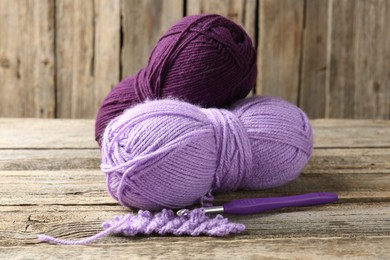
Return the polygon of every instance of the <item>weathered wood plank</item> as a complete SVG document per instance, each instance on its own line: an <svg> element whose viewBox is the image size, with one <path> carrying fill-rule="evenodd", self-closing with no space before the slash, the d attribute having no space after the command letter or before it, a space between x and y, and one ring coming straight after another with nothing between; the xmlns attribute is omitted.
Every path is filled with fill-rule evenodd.
<svg viewBox="0 0 390 260"><path fill-rule="evenodd" d="M0 170L18 171L19 170L63 170L76 169L80 170L87 169L98 169L101 161L101 154L99 149L58 149L54 150L48 149L0 149ZM361 148L347 149L328 148L326 149L314 149L312 157L308 164L305 168L304 172L320 173L324 172L341 173L381 173L390 172L390 148L381 148L359 149Z"/></svg>
<svg viewBox="0 0 390 260"><path fill-rule="evenodd" d="M59 149L74 148L78 149L83 148L98 148L98 146L94 139L94 121L81 119L77 120L63 119L50 120L40 119L10 119L2 118L0 121L0 136L5 137L0 139L0 148L4 149L5 148L17 149L24 148L44 148Z"/></svg>
<svg viewBox="0 0 390 260"><path fill-rule="evenodd" d="M313 207L283 209L265 213L242 216L226 216L232 221L247 225L244 233L236 238L236 242L246 238L287 238L310 237L324 238L329 237L346 237L357 236L361 237L372 236L390 236L390 203L384 203L360 204L332 204ZM5 242L15 245L20 244L34 243L38 242L34 235L44 233L54 236L69 239L80 239L94 234L102 230L101 224L106 220L112 220L115 215L123 215L129 212L117 206L74 206L64 207L56 204L55 206L32 206L27 212L25 207L3 207L0 211L2 215L0 237L0 246L4 246ZM121 237L110 236L101 240L102 243L128 243L128 239ZM168 238L166 237L153 237L157 243ZM203 241L210 239L202 237L195 241ZM132 242L138 238L129 238Z"/></svg>
<svg viewBox="0 0 390 260"><path fill-rule="evenodd" d="M244 27L246 31L251 38L255 45L256 27L256 10L257 0L192 0L187 0L186 14L191 15L203 13L213 13L221 15L226 17L234 21Z"/></svg>
<svg viewBox="0 0 390 260"><path fill-rule="evenodd" d="M119 69L120 9L119 0L112 2L101 1L97 0L77 1L59 0L56 4L56 49L57 71L57 117L64 118L94 118L99 104L109 90L119 79Z"/></svg>
<svg viewBox="0 0 390 260"><path fill-rule="evenodd" d="M58 150L40 149L0 149L0 170L53 170L80 169L78 170L87 169L99 169L101 161L101 154L99 149L56 149Z"/></svg>
<svg viewBox="0 0 390 260"><path fill-rule="evenodd" d="M0 178L0 183L2 187L0 191L0 205L19 205L24 204L28 205L45 204L82 205L92 205L112 203L116 203L107 193L105 183L105 175L98 169L93 170L81 169L80 170L36 171L1 171ZM217 204L238 198L253 197L264 197L290 195L304 193L323 191L329 191L338 193L341 200L346 202L361 201L390 201L390 168L378 170L379 169L369 171L352 169L328 169L316 170L315 167L308 168L298 179L284 186L272 189L255 191L244 191L232 192L224 194L217 194L215 200ZM18 196L14 196L14 191L18 191Z"/></svg>
<svg viewBox="0 0 390 260"><path fill-rule="evenodd" d="M93 84L93 74L94 66L93 62L94 56L94 9L93 0L79 1L60 0L56 2L56 49L57 87L57 106L56 117L65 118L90 117L95 112L90 105L94 103L92 94Z"/></svg>
<svg viewBox="0 0 390 260"><path fill-rule="evenodd" d="M335 120L318 119L316 120L312 120L312 124L314 132L314 144L316 148L343 148L354 148L358 147L362 148L383 147L390 147L390 121L386 120L378 120L376 121L372 120L368 121L364 120L341 120L333 119Z"/></svg>
<svg viewBox="0 0 390 260"><path fill-rule="evenodd" d="M7 136L0 139L0 227L0 249L3 255L15 259L35 256L61 257L66 258L76 256L99 257L118 257L128 254L135 257L173 258L181 252L194 258L233 258L242 257L325 258L344 257L385 258L390 252L387 245L390 240L390 130L390 121L346 120L312 120L317 143L312 158L298 180L279 188L252 192L242 191L216 195L215 205L238 198L279 196L318 191L331 191L339 193L340 201L330 204L312 207L283 209L265 213L246 216L228 216L231 220L245 224L247 228L244 234L225 238L157 236L140 236L133 238L110 236L96 242L93 247L75 247L74 251L66 247L37 244L36 233L46 233L63 238L76 239L92 235L102 230L101 223L117 215L122 215L129 212L109 196L105 187L105 176L99 169L99 150L93 139L93 120L0 119L0 136Z"/></svg>
<svg viewBox="0 0 390 260"><path fill-rule="evenodd" d="M121 61L122 69L122 79L129 76L145 66L151 51L156 44L158 40L166 30L183 16L183 0L146 0L142 1L134 0L122 0L122 5L121 9L123 20L123 45Z"/></svg>
<svg viewBox="0 0 390 260"><path fill-rule="evenodd" d="M98 170L61 171L20 171L14 172L2 171L0 175L0 181L2 188L0 192L4 197L0 199L0 205L37 204L59 204L70 205L75 204L94 205L101 204L116 203L105 190L105 174ZM19 196L13 195L16 190Z"/></svg>
<svg viewBox="0 0 390 260"><path fill-rule="evenodd" d="M379 118L386 119L390 118L390 64L388 60L390 57L390 37L387 27L382 25L390 23L390 1L362 1L346 0L344 1L332 1L332 22L331 47L329 85L329 105L327 113L327 117L350 118Z"/></svg>
<svg viewBox="0 0 390 260"><path fill-rule="evenodd" d="M5 137L0 139L0 149L18 149L23 148L62 149L72 148L81 149L99 148L94 140L94 120L74 120L58 119L54 120L38 119L14 119L0 118L0 136ZM312 125L314 130L315 148L374 148L390 148L390 121L382 120L351 120L329 119L317 119L312 121Z"/></svg>
<svg viewBox="0 0 390 260"><path fill-rule="evenodd" d="M256 94L261 95L274 95L285 99L295 104L298 103L299 76L302 45L303 22L304 12L304 0L281 0L277 1L271 0L260 0L259 11L259 22L258 55L259 74L257 84Z"/></svg>
<svg viewBox="0 0 390 260"><path fill-rule="evenodd" d="M44 244L24 246L0 247L1 252L5 259L23 259L27 256L32 259L41 258L93 259L104 258L120 259L131 255L131 259L174 259L178 258L201 259L339 259L386 259L390 253L387 245L390 243L390 237L371 237L363 238L359 237L343 238L309 238L275 239L249 238L238 240L234 237L229 239L203 238L192 238L188 237L182 238L169 237L159 238L143 238L132 239L125 244L101 244L97 246L73 246L70 251L69 246L55 246Z"/></svg>
<svg viewBox="0 0 390 260"><path fill-rule="evenodd" d="M7 188L3 189L0 202L15 204L21 204L28 200L30 204L41 203L42 197L48 204L59 204L63 203L78 204L89 204L98 201L104 204L112 202L105 191L103 173L99 172L100 156L98 149L80 150L61 149L59 150L0 150L0 168L3 172L0 178L0 183ZM390 196L390 161L390 149L315 149L312 158L298 179L284 186L269 190L220 194L216 196L216 203L225 202L236 198L253 197L276 196L322 191L330 191L337 192L340 196L342 201L388 201ZM21 189L19 196L15 199L12 194L12 189ZM23 179L23 183L14 182L19 179ZM97 185L98 179L101 184ZM39 194L30 195L35 192Z"/></svg>
<svg viewBox="0 0 390 260"><path fill-rule="evenodd" d="M326 84L326 77L328 69L327 65L328 31L328 24L329 20L328 13L329 0L314 0L306 1L305 15L304 34L302 46L303 46L301 76L300 74L301 79L299 103L300 107L307 113L310 118L324 118L327 97Z"/></svg>
<svg viewBox="0 0 390 260"><path fill-rule="evenodd" d="M94 0L95 9L94 20L95 25L94 50L94 57L93 61L94 71L93 75L94 79L94 86L92 95L94 98L94 104L90 104L95 112L96 113L101 103L110 90L117 84L120 79L120 37L121 23L120 6L121 8L120 0L109 1L103 0ZM93 113L88 116L93 116L96 114Z"/></svg>
<svg viewBox="0 0 390 260"><path fill-rule="evenodd" d="M246 198L270 197L277 196L283 196L307 193L323 191L338 193L341 203L360 202L381 202L390 201L390 192L389 188L390 180L389 172L381 173L354 173L348 170L344 172L340 171L315 173L302 173L299 178L281 187L266 190L252 191L243 191L231 192L223 194L216 194L215 199L215 204L221 204L235 199Z"/></svg>
<svg viewBox="0 0 390 260"><path fill-rule="evenodd" d="M0 211L2 215L0 222L3 226L0 232L0 246L3 246L5 241L8 240L14 244L22 244L28 242L37 243L36 234L47 232L52 229L53 234L60 234L65 232L61 226L62 222L65 227L73 229L73 233L82 233L75 237L87 236L100 231L102 229L101 225L103 221L112 219L116 215L122 215L131 212L117 204L109 206L105 205L74 206L54 205L50 206L44 205L33 205L26 209L26 206L5 206L1 207ZM24 237L28 241L23 241ZM84 226L85 230L81 230Z"/></svg>
<svg viewBox="0 0 390 260"><path fill-rule="evenodd" d="M307 166L305 167L304 172L320 173L324 172L341 173L368 173L390 172L390 148L372 148L362 149L358 148L348 149L337 149L329 148L327 149L314 149L312 157Z"/></svg>
<svg viewBox="0 0 390 260"><path fill-rule="evenodd" d="M5 117L40 117L49 118L54 117L55 109L55 101L54 40L54 0L34 1L26 1L18 0L13 1L1 0L0 5L0 106L0 116Z"/></svg>

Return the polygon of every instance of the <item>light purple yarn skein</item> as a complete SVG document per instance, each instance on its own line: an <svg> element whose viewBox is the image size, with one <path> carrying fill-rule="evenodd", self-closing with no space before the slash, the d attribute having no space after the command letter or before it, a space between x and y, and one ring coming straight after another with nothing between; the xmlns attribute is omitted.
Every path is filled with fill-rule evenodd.
<svg viewBox="0 0 390 260"><path fill-rule="evenodd" d="M296 178L310 158L313 146L312 130L307 117L303 111L294 105L274 97L255 97L239 101L229 109L206 109L184 102L170 99L150 101L134 106L110 122L104 133L102 147L102 170L106 173L108 192L124 206L153 210L165 208L179 208L188 206L208 198L210 193L232 191L239 189L255 190L280 186Z"/></svg>

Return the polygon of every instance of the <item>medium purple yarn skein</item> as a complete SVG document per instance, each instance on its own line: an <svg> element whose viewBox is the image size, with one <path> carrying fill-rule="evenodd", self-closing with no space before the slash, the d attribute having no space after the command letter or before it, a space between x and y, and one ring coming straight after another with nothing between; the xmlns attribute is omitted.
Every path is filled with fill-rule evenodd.
<svg viewBox="0 0 390 260"><path fill-rule="evenodd" d="M179 208L188 206L208 198L210 193L231 191L239 189L264 189L282 185L296 178L311 156L313 145L312 130L307 117L303 111L294 105L274 97L254 97L236 102L229 110L212 108L206 109L181 101L171 99L150 101L134 106L110 122L105 131L102 144L102 171L106 173L108 192L124 206L152 210L164 208Z"/></svg>
<svg viewBox="0 0 390 260"><path fill-rule="evenodd" d="M134 75L120 82L107 96L103 102L97 114L95 129L95 137L100 146L103 132L109 122L128 108L147 99L157 99L165 97L174 97L207 107L218 107L227 106L239 99L246 97L255 84L257 74L256 55L251 39L241 27L228 19L218 15L195 15L182 18L165 33L155 47L150 56L147 66Z"/></svg>

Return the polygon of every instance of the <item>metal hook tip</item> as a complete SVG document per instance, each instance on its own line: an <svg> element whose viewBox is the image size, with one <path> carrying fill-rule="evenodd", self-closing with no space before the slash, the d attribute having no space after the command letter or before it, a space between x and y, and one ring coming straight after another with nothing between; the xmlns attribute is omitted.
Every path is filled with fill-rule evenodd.
<svg viewBox="0 0 390 260"><path fill-rule="evenodd" d="M178 210L176 214L178 215L176 216L184 216L188 214L189 212L189 210L187 209L182 209Z"/></svg>

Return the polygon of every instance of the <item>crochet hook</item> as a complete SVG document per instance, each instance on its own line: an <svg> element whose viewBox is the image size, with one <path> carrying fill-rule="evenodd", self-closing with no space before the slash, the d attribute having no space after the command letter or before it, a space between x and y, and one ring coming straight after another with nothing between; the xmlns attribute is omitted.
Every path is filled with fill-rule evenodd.
<svg viewBox="0 0 390 260"><path fill-rule="evenodd" d="M312 193L290 196L279 197L263 198L255 198L234 200L230 202L220 206L210 207L204 207L205 213L224 213L228 214L241 215L252 214L280 208L291 207L311 206L316 205L329 203L338 200L338 195L334 193L328 192L318 192L316 193ZM190 211L187 209L182 209L176 212L178 216L186 215Z"/></svg>

